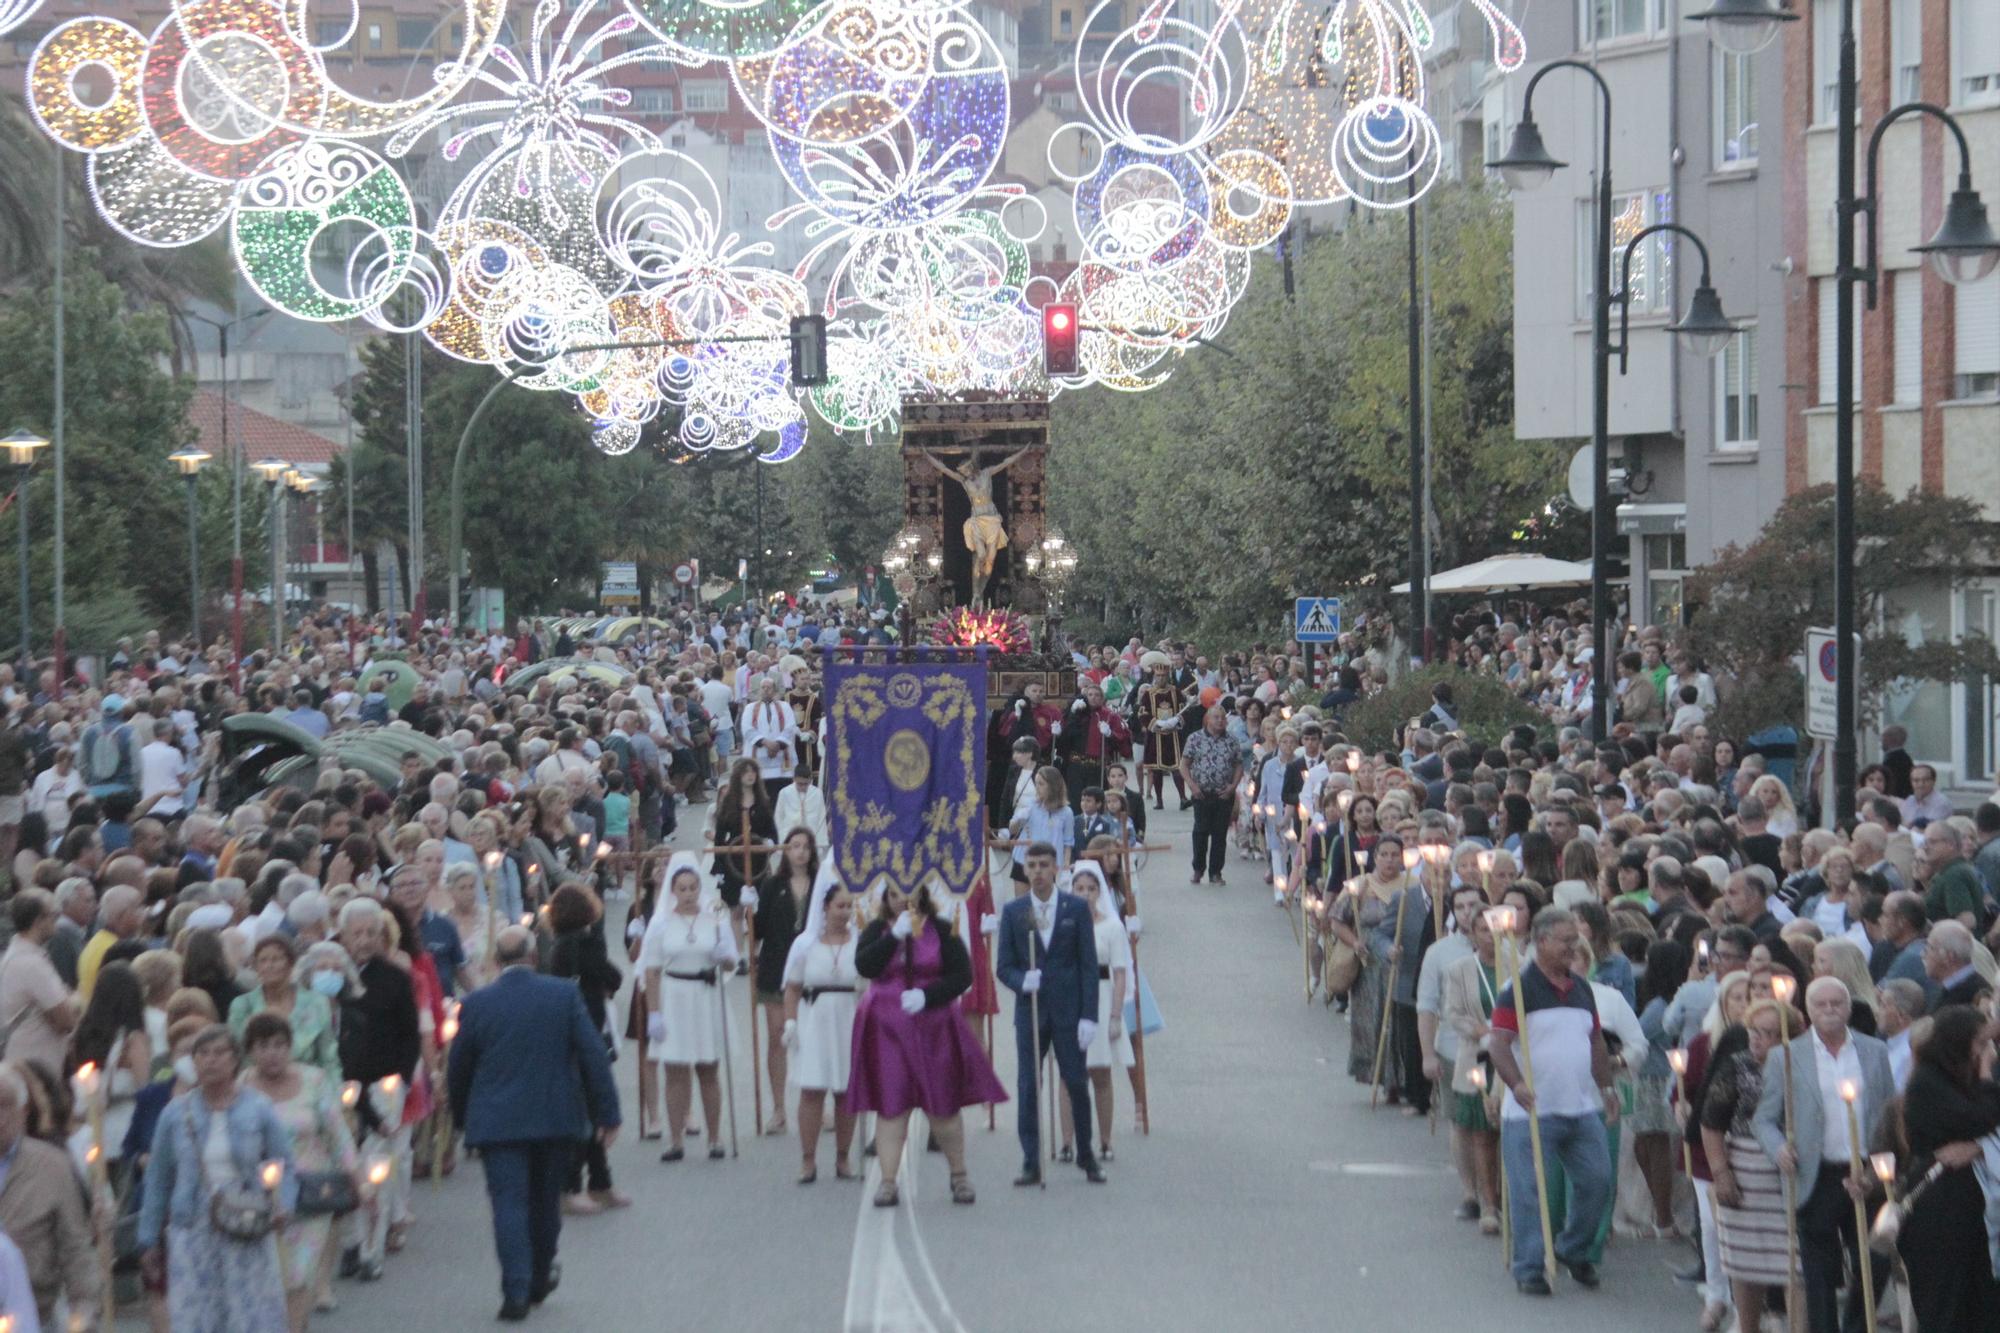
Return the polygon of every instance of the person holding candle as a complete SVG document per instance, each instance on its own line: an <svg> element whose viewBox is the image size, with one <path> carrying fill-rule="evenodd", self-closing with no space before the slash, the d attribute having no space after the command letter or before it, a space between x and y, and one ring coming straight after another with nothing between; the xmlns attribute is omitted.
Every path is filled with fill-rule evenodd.
<svg viewBox="0 0 2000 1333"><path fill-rule="evenodd" d="M785 1020L784 971L801 926L812 913L812 898L819 871L819 845L813 830L802 825L787 827L782 853L760 884L744 888L742 900L754 923L758 954L753 960L753 982L766 1026L766 1058L769 1083L779 1104L765 1127L767 1135L783 1135L786 1125L782 1099L788 1076L787 1048L782 1036Z"/></svg>
<svg viewBox="0 0 2000 1333"><path fill-rule="evenodd" d="M341 1106L338 1073L296 1059L297 1037L286 1017L269 1008L246 1019L241 1039L251 1064L243 1083L266 1096L290 1135L297 1170L308 1172L341 1171L353 1174L358 1171L358 1153ZM292 1333L303 1333L313 1310L334 1308L328 1288L334 1251L329 1244L334 1218L324 1215L300 1218L287 1228L281 1253L286 1304Z"/></svg>
<svg viewBox="0 0 2000 1333"><path fill-rule="evenodd" d="M608 1032L610 1004L623 983L623 974L610 960L603 932L602 910L594 893L573 883L556 889L548 905L547 926L555 937L548 952L547 971L550 976L575 980L593 1025L600 1032ZM562 1205L567 1212L586 1215L631 1205L632 1199L615 1188L603 1145L593 1137L582 1141L572 1159L569 1188ZM615 1050L607 1040L607 1055L615 1060Z"/></svg>
<svg viewBox="0 0 2000 1333"><path fill-rule="evenodd" d="M1905 1262L1918 1331L1951 1330L1955 1333L1995 1333L2000 1330L2000 1285L1991 1262L1987 1199L1980 1179L1969 1167L1982 1151L1978 1142L2000 1129L2000 1088L1994 1081L1995 1048L1985 1020L1974 1008L1957 1006L1938 1011L1929 1038L1919 1048L1904 1099L1902 1176L1906 1192L1937 1163L1945 1168L1907 1212L1896 1244Z"/></svg>
<svg viewBox="0 0 2000 1333"><path fill-rule="evenodd" d="M215 1023L194 1039L190 1050L197 1076L194 1089L173 1101L162 1111L147 1172L138 1229L143 1271L154 1281L164 1275L171 1326L177 1330L228 1330L232 1333L285 1333L289 1326L274 1234L251 1240L225 1234L211 1220L211 1202L221 1191L258 1187L265 1162L279 1164L271 1207L273 1230L283 1226L296 1200L297 1184L291 1137L267 1096L239 1082L241 1050L227 1027Z"/></svg>
<svg viewBox="0 0 2000 1333"><path fill-rule="evenodd" d="M1402 891L1416 882L1404 867L1403 844L1398 834L1381 832L1372 850L1372 870L1351 880L1329 914L1332 933L1362 956L1364 967L1348 994L1350 1030L1349 1075L1365 1085L1371 1085L1375 1077L1375 1059L1385 1007L1390 1004L1388 954L1396 942L1395 907ZM1392 1105L1400 1100L1404 1079L1397 1048L1392 1043L1381 1076ZM1403 935L1412 952L1428 912L1405 911Z"/></svg>
<svg viewBox="0 0 2000 1333"><path fill-rule="evenodd" d="M409 1151L410 1131L402 1122L401 1103L423 1053L415 989L410 976L387 957L385 927L388 917L379 903L360 897L343 905L339 917L341 943L355 967L355 975L341 993L338 1039L343 1077L369 1089L360 1104L363 1155L393 1159ZM342 1270L371 1281L381 1276L381 1260L392 1199L377 1199L372 1220L360 1228L357 1246L343 1258Z"/></svg>
<svg viewBox="0 0 2000 1333"><path fill-rule="evenodd" d="M1868 1183L1854 1176L1851 1164L1865 1153L1896 1094L1885 1043L1849 1029L1851 1000L1845 984L1833 977L1819 977L1805 990L1809 1029L1767 1056L1764 1082L1754 1122L1756 1136L1766 1152L1793 1181L1801 1272L1809 1333L1852 1333L1864 1324L1858 1283L1850 1292L1844 1321L1839 1314L1837 1296L1845 1253L1857 1266L1864 1253L1877 1268L1878 1288L1886 1281L1887 1265L1865 1248L1865 1237L1858 1237L1852 1199ZM1785 1110L1787 1068L1795 1123L1795 1139L1787 1142ZM1855 1091L1852 1117L1843 1084ZM1860 1129L1858 1144L1849 1125Z"/></svg>
<svg viewBox="0 0 2000 1333"><path fill-rule="evenodd" d="M302 1063L316 1067L337 1083L341 1074L339 1051L334 1031L332 1005L328 998L310 987L301 985L294 973L298 957L296 946L283 933L274 933L261 938L252 954L252 965L259 984L232 1001L226 1018L232 1031L243 1041L249 1019L264 1012L286 1019L293 1039L293 1057Z"/></svg>
<svg viewBox="0 0 2000 1333"><path fill-rule="evenodd" d="M733 967L739 956L726 913L702 904L702 876L693 855L680 851L670 861L664 874L669 893L656 908L642 939L637 967L646 996L647 1057L665 1067L668 1138L661 1162L676 1163L684 1159L684 1133L694 1080L699 1080L711 1160L723 1158L725 1150L720 1137L721 1089L718 1077L722 1016L718 969Z"/></svg>
<svg viewBox="0 0 2000 1333"><path fill-rule="evenodd" d="M1751 1123L1762 1092L1765 1057L1781 1042L1782 1020L1775 1000L1761 1000L1750 1008L1743 1023L1726 1026L1706 1063L1702 1083L1689 1091L1711 1175L1712 1222L1722 1277L1728 1278L1740 1333L1757 1333L1761 1323L1765 1288L1793 1286L1785 1227L1785 1198L1778 1170L1753 1133ZM1707 1314L1722 1308L1711 1303L1703 1317L1704 1329L1721 1326Z"/></svg>
<svg viewBox="0 0 2000 1333"><path fill-rule="evenodd" d="M20 1245L39 1320L53 1328L59 1299L66 1297L73 1311L87 1312L97 1308L100 1278L83 1191L79 1189L74 1168L61 1147L30 1135L31 1089L21 1066L0 1062L0 1159L8 1163L4 1184L0 1184L0 1231Z"/></svg>
<svg viewBox="0 0 2000 1333"><path fill-rule="evenodd" d="M1451 1121L1457 1150L1462 1144L1477 1200L1476 1206L1481 1234L1500 1233L1499 1133L1487 1114L1490 1020L1500 986L1494 933L1482 909L1485 896L1474 887L1464 886L1453 894L1454 915L1470 941L1471 953L1446 962L1441 981L1439 1048L1450 1057ZM1434 958L1449 958L1450 952L1436 945L1425 957L1424 971L1429 973ZM1445 1051L1443 1037L1447 1031L1456 1038L1456 1051Z"/></svg>

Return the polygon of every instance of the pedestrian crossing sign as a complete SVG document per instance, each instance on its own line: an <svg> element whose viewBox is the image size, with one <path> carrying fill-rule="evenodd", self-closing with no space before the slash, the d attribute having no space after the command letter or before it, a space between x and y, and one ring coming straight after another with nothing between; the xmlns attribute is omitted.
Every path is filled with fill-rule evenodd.
<svg viewBox="0 0 2000 1333"><path fill-rule="evenodd" d="M1295 639L1301 643L1331 643L1337 641L1341 630L1341 600L1337 598L1300 597L1296 599L1295 616Z"/></svg>

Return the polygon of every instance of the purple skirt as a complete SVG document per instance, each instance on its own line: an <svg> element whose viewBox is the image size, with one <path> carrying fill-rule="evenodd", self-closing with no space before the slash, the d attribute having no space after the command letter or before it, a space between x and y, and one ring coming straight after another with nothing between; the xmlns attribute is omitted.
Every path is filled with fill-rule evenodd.
<svg viewBox="0 0 2000 1333"><path fill-rule="evenodd" d="M919 1108L932 1118L947 1118L974 1104L1006 1102L1008 1096L956 1003L910 1015L902 1011L898 990L876 985L863 997L853 1025L850 1079L840 1107L850 1113L872 1112L893 1117Z"/></svg>

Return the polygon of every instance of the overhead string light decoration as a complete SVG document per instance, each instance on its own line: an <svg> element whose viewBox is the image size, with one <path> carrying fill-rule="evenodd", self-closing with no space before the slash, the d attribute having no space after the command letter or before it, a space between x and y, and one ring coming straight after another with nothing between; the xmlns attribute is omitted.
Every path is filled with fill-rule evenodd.
<svg viewBox="0 0 2000 1333"><path fill-rule="evenodd" d="M1436 36L1421 0L1153 0L1127 25L1123 3L1099 0L1082 21L1068 70L1076 110L1041 146L1055 190L1031 190L1007 140L1021 117L1002 45L963 0L533 0L523 31L509 33L507 0L434 0L426 47L446 57L398 88L349 86L380 73L380 35L354 3L328 18L302 0L174 0L149 32L112 16L73 17L50 28L27 62L27 104L45 133L85 159L90 196L108 224L140 245L175 248L225 233L242 274L273 307L306 321L366 320L541 391L573 394L607 455L652 439L679 463L721 449L779 464L805 448L811 416L867 442L896 432L903 401L980 390L1040 396L1088 386L1129 393L1157 386L1197 342L1217 336L1248 287L1253 255L1281 238L1296 211L1342 203L1401 208L1436 181L1442 140L1426 108L1424 59ZM731 91L762 131L728 153L763 152L791 202L750 221L688 149L647 127L634 94L669 73L702 70ZM1079 372L1052 384L1041 371L1040 306L1073 301L1080 314ZM806 389L788 382L789 323L809 311L828 320L827 381ZM1493 0L1470 0L1489 25L1493 65L1510 72L1526 58L1520 32ZM1034 248L1054 220L1075 260L1038 272ZM32 17L39 0L0 0L0 34ZM774 239L794 227L796 262L780 267ZM424 15L398 11L398 46Z"/></svg>

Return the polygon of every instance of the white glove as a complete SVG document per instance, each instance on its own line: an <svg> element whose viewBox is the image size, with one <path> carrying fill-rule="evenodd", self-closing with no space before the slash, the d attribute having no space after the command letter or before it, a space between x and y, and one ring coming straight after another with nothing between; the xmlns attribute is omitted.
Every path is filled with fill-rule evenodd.
<svg viewBox="0 0 2000 1333"><path fill-rule="evenodd" d="M1079 1048L1088 1048L1097 1032L1097 1023L1090 1019L1083 1019L1078 1021L1077 1037Z"/></svg>
<svg viewBox="0 0 2000 1333"><path fill-rule="evenodd" d="M646 1027L648 1043L652 1045L662 1045L666 1039L666 1026L663 1013L656 1011L652 1011L647 1016Z"/></svg>
<svg viewBox="0 0 2000 1333"><path fill-rule="evenodd" d="M1177 730L1180 726L1180 718L1177 716L1165 720L1163 724L1164 729L1171 730Z"/></svg>
<svg viewBox="0 0 2000 1333"><path fill-rule="evenodd" d="M746 884L741 889L739 902L741 907L747 911L754 912L759 904L759 896L754 887Z"/></svg>
<svg viewBox="0 0 2000 1333"><path fill-rule="evenodd" d="M1101 736L1108 738L1114 733L1110 722L1099 721L1098 726L1098 730Z"/></svg>
<svg viewBox="0 0 2000 1333"><path fill-rule="evenodd" d="M994 914L982 914L979 925L980 933L989 937L997 934L1000 919Z"/></svg>
<svg viewBox="0 0 2000 1333"><path fill-rule="evenodd" d="M926 997L924 992L918 988L905 989L901 994L900 999L902 1010L909 1015L915 1015L924 1009L926 1005Z"/></svg>
<svg viewBox="0 0 2000 1333"><path fill-rule="evenodd" d="M1062 733L1062 727L1061 723L1051 723L1051 735L1059 737Z"/></svg>
<svg viewBox="0 0 2000 1333"><path fill-rule="evenodd" d="M795 1050L799 1044L798 1025L796 1019L787 1019L782 1030L781 1041L783 1046L789 1050Z"/></svg>
<svg viewBox="0 0 2000 1333"><path fill-rule="evenodd" d="M1133 939L1139 938L1142 928L1140 916L1134 915L1126 919L1126 929L1129 937Z"/></svg>
<svg viewBox="0 0 2000 1333"><path fill-rule="evenodd" d="M908 939L913 931L911 914L906 911L898 915L892 927L892 935L898 939Z"/></svg>
<svg viewBox="0 0 2000 1333"><path fill-rule="evenodd" d="M1020 989L1022 994L1033 994L1039 991L1042 979L1042 972L1038 967L1024 972Z"/></svg>
<svg viewBox="0 0 2000 1333"><path fill-rule="evenodd" d="M1027 708L1027 702L1024 698L1016 702L1014 710L1017 715L1023 714Z"/></svg>

